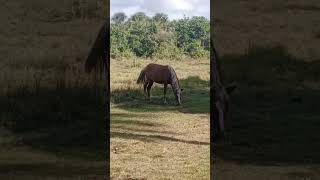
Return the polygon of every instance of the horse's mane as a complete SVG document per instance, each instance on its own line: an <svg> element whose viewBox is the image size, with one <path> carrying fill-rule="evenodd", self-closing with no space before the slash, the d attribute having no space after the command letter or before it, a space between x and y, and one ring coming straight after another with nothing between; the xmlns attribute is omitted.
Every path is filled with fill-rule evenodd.
<svg viewBox="0 0 320 180"><path fill-rule="evenodd" d="M174 70L171 66L168 66L169 72L170 70L171 85L176 92L178 89L180 89L180 86L178 78Z"/></svg>
<svg viewBox="0 0 320 180"><path fill-rule="evenodd" d="M93 44L89 54L86 60L85 64L85 68L86 72L90 73L94 67L98 64L100 65L100 68L103 68L103 65L108 64L106 61L107 61L107 57L108 53L107 54L108 44L109 46L107 39L109 28L109 23L107 20L100 29L95 41Z"/></svg>

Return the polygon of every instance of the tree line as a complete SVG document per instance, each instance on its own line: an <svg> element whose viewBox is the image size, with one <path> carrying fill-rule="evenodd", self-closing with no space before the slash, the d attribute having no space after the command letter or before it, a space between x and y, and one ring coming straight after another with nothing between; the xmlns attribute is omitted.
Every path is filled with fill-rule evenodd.
<svg viewBox="0 0 320 180"><path fill-rule="evenodd" d="M138 12L129 17L125 13L117 12L111 18L111 30L110 35L111 45L110 53L112 58L125 57L129 58L134 56L147 58L170 59L180 59L186 56L196 58L209 57L209 46L210 24L209 20L201 16L194 16L190 18L187 17L177 20L170 21L167 14L161 13L157 13L151 17L142 12Z"/></svg>

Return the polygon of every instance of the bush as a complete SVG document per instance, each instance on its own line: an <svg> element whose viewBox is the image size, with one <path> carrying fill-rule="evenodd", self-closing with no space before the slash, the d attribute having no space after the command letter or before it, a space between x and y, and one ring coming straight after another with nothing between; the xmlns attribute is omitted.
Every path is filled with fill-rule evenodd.
<svg viewBox="0 0 320 180"><path fill-rule="evenodd" d="M182 50L177 47L173 45L162 45L155 51L154 56L156 58L160 59L164 59L181 60L182 56L184 55Z"/></svg>
<svg viewBox="0 0 320 180"><path fill-rule="evenodd" d="M202 46L201 48L200 42L196 41L192 41L191 43L187 45L185 50L191 57L196 58L209 57L209 51L204 50Z"/></svg>

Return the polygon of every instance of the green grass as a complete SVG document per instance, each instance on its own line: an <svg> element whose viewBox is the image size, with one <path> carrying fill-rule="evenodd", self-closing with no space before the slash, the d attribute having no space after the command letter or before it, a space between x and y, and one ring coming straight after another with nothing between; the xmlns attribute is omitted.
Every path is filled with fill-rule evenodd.
<svg viewBox="0 0 320 180"><path fill-rule="evenodd" d="M111 102L121 105L117 106L123 108L129 111L142 112L154 111L175 110L180 110L184 112L195 113L209 113L210 109L208 102L210 101L209 90L209 82L201 79L197 76L191 76L185 79L180 79L180 84L184 89L182 93L182 107L175 107L176 101L170 85L168 86L167 93L167 104L164 104L163 99L163 85L159 86L153 87L151 91L152 99L150 102L146 101L143 94L142 89L126 89L116 90L112 91Z"/></svg>

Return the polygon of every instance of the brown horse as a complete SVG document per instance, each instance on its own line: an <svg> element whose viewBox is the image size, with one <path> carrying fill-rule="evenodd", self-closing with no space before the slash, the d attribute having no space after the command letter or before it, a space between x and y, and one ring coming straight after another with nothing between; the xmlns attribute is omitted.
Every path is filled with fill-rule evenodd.
<svg viewBox="0 0 320 180"><path fill-rule="evenodd" d="M144 92L145 98L147 93L147 97L150 101L150 91L152 86L154 82L160 84L164 84L164 101L166 104L166 95L167 85L170 84L171 86L177 102L179 106L181 103L181 93L184 89L180 89L179 81L177 76L174 70L171 66L167 65L161 65L153 63L149 64L142 70L141 71L137 81L137 84L142 83L144 84Z"/></svg>

